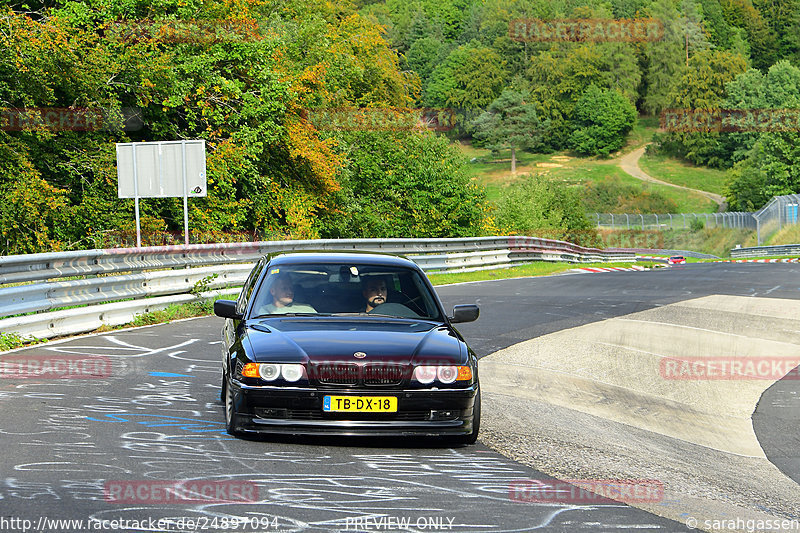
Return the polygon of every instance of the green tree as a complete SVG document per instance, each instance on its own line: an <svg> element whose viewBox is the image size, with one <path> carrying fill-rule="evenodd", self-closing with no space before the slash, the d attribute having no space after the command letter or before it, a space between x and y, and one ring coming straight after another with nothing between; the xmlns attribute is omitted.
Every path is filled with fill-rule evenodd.
<svg viewBox="0 0 800 533"><path fill-rule="evenodd" d="M499 97L473 122L474 134L478 146L484 146L496 154L502 149L511 148L511 172L516 174L516 149L535 149L541 145L541 124L536 114L536 108L534 104L528 103L522 93L511 89L505 89Z"/></svg>
<svg viewBox="0 0 800 533"><path fill-rule="evenodd" d="M342 175L343 187L336 195L335 209L320 215L321 236L329 238L348 237L382 238L389 237L441 237L472 236L482 234L486 208L483 191L471 184L461 152L449 143L447 138L430 133L340 132L335 135L347 156Z"/></svg>
<svg viewBox="0 0 800 533"><path fill-rule="evenodd" d="M689 66L675 83L669 98L669 107L690 111L719 109L723 104L726 94L726 85L747 69L747 60L743 56L724 50L709 49L690 57ZM730 165L729 149L724 136L716 131L677 131L658 137L661 146L676 155L684 158L696 164L723 168Z"/></svg>
<svg viewBox="0 0 800 533"><path fill-rule="evenodd" d="M533 101L537 103L537 115L549 125L544 136L549 147L553 149L563 149L570 146L569 136L571 132L570 122L574 106L591 85L606 89L615 89L627 97L632 105L637 101L637 88L641 79L641 71L629 43L604 43L596 45L587 43L576 46L570 44L565 48L542 52L531 59L531 65L527 72L527 87Z"/></svg>
<svg viewBox="0 0 800 533"><path fill-rule="evenodd" d="M664 30L664 38L647 44L646 51L648 66L645 77L646 91L644 98L644 109L650 114L657 115L668 106L668 97L676 78L680 77L686 66L684 45L684 37L680 23L680 15L672 0L656 0L648 7L650 17L660 20Z"/></svg>
<svg viewBox="0 0 800 533"><path fill-rule="evenodd" d="M776 59L786 59L796 64L800 64L800 0L754 0L753 5L764 18L771 30L777 41Z"/></svg>
<svg viewBox="0 0 800 533"><path fill-rule="evenodd" d="M576 191L541 176L527 176L519 184L504 191L499 201L496 213L497 222L502 231L513 234L543 236L562 239L581 244L593 244L593 225L585 215L585 209Z"/></svg>
<svg viewBox="0 0 800 533"><path fill-rule="evenodd" d="M424 100L429 107L448 107L469 109L473 110L486 108L500 93L506 81L503 59L492 49L473 41L467 45L463 45L453 50L441 64L432 72L425 91Z"/></svg>
<svg viewBox="0 0 800 533"><path fill-rule="evenodd" d="M446 49L443 44L437 39L433 37L425 37L414 42L406 53L405 58L407 65L417 73L422 80L427 80L433 71L443 58L443 53L446 54Z"/></svg>
<svg viewBox="0 0 800 533"><path fill-rule="evenodd" d="M744 30L750 48L753 66L764 71L777 60L776 44L776 36L759 11L750 0L720 0L720 5L726 20L730 25Z"/></svg>
<svg viewBox="0 0 800 533"><path fill-rule="evenodd" d="M759 209L772 195L793 194L800 192L800 136L796 130L797 116L800 111L800 69L786 61L778 61L764 76L758 70L749 70L727 85L729 94L725 102L727 107L735 109L772 109L777 117L783 117L768 128L756 128L757 124L737 119L733 123L744 128L753 127L753 131L736 132L725 134L730 147L730 158L736 162L728 177L727 193L730 205L736 208L750 207Z"/></svg>
<svg viewBox="0 0 800 533"><path fill-rule="evenodd" d="M579 100L573 110L571 121L573 128L570 138L571 147L578 153L586 155L601 155L606 157L612 152L618 150L624 145L626 137L633 127L636 121L637 115L635 107L621 94L615 90L601 89L592 84L586 91Z"/></svg>

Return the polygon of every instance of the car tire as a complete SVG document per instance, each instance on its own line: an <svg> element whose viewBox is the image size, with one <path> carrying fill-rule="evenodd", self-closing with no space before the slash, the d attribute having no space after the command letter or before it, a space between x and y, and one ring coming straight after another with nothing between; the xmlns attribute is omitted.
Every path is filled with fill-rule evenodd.
<svg viewBox="0 0 800 533"><path fill-rule="evenodd" d="M456 444L467 445L475 444L476 443L480 427L481 407L481 398L480 389L477 390L473 411L473 422L472 431L467 434L455 437L451 440Z"/></svg>
<svg viewBox="0 0 800 533"><path fill-rule="evenodd" d="M225 421L227 433L234 436L239 434L238 425L238 417L235 412L233 396L230 385L228 383L226 378L223 378L223 388L225 412Z"/></svg>

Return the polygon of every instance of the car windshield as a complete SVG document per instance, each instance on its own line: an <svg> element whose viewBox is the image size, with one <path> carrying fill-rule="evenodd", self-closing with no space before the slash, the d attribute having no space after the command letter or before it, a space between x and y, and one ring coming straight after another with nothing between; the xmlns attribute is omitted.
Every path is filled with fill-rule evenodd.
<svg viewBox="0 0 800 533"><path fill-rule="evenodd" d="M249 314L250 318L278 315L307 316L353 316L364 315L436 320L441 320L442 316L435 297L421 274L414 269L397 267L342 263L330 264L310 263L274 266L270 266L257 291Z"/></svg>

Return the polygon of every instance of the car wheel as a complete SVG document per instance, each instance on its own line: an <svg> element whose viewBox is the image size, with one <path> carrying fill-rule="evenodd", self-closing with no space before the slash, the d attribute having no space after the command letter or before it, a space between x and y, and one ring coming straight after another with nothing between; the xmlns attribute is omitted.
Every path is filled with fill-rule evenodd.
<svg viewBox="0 0 800 533"><path fill-rule="evenodd" d="M467 434L458 436L453 438L453 442L456 444L470 445L476 443L480 427L481 407L481 399L480 390L478 388L473 409L473 422L472 431Z"/></svg>
<svg viewBox="0 0 800 533"><path fill-rule="evenodd" d="M225 408L225 420L227 433L231 435L238 435L238 417L235 412L233 395L231 388L227 382L227 379L223 378L223 388Z"/></svg>
<svg viewBox="0 0 800 533"><path fill-rule="evenodd" d="M223 405L225 405L226 399L226 378L224 372L222 374L222 379L220 395L219 400Z"/></svg>

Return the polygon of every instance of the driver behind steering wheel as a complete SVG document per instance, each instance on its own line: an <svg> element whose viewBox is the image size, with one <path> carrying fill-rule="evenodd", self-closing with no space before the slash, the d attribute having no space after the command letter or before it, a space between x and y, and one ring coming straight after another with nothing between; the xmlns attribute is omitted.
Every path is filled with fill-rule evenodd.
<svg viewBox="0 0 800 533"><path fill-rule="evenodd" d="M362 295L366 301L364 312L369 313L380 305L386 303L388 292L387 284L385 278L380 276L376 276L365 279L363 286Z"/></svg>

